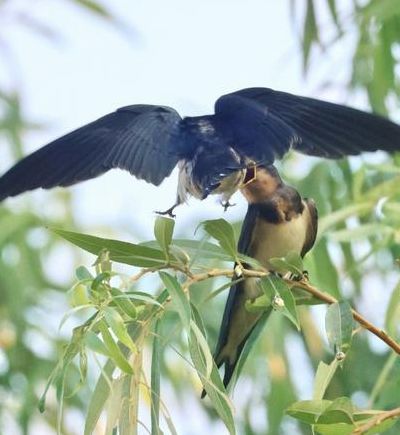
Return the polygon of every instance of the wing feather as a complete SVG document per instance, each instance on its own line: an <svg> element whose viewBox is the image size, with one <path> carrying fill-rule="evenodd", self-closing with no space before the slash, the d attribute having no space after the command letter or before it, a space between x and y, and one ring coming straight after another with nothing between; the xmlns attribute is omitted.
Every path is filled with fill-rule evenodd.
<svg viewBox="0 0 400 435"><path fill-rule="evenodd" d="M361 111L350 107L264 88L248 88L220 97L216 102L215 111L226 131L230 131L237 148L244 154L268 164L274 162L270 157L280 158L292 147L296 150L309 155L331 158L340 158L347 155L354 155L366 151L382 150L389 152L400 151L400 126L381 116ZM245 131L249 132L246 141L243 137Z"/></svg>
<svg viewBox="0 0 400 435"><path fill-rule="evenodd" d="M54 141L21 160L0 178L0 201L10 196L14 196L28 190L39 188L51 188L57 186L67 186L96 177L113 168L118 168L129 171L133 175L157 186L169 175L183 154L181 135L181 118L177 112L169 107L145 105L135 105L122 108L72 132Z"/></svg>

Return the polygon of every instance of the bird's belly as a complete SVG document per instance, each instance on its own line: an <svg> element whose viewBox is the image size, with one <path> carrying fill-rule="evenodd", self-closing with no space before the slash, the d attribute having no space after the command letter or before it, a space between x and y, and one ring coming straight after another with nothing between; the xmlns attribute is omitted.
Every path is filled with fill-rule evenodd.
<svg viewBox="0 0 400 435"><path fill-rule="evenodd" d="M258 220L254 232L255 236L250 247L251 255L259 261L262 265L270 270L274 270L273 266L269 264L268 259L276 257L285 257L289 252L294 251L300 255L306 240L307 223L304 213L290 221L276 224Z"/></svg>

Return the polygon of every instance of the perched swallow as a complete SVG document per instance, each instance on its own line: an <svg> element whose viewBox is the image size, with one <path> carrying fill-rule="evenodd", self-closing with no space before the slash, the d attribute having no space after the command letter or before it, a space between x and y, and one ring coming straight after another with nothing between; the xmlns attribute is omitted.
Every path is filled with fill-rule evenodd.
<svg viewBox="0 0 400 435"><path fill-rule="evenodd" d="M256 179L243 188L242 192L247 200L249 205L243 224L238 245L239 252L254 258L269 271L274 271L273 265L269 263L270 258L286 256L289 252L294 251L303 257L313 246L317 235L318 219L317 210L313 200L302 198L296 189L285 184L280 177L275 167L271 165L258 168ZM245 307L246 300L252 300L263 294L263 290L258 286L256 278L247 278L231 287L224 311L219 337L214 356L215 362L219 368L223 363L225 368L223 382L226 387L230 381L246 341L261 318L263 314L248 311Z"/></svg>
<svg viewBox="0 0 400 435"><path fill-rule="evenodd" d="M215 102L215 114L183 118L171 107L148 105L134 105L121 108L54 141L21 160L0 178L0 201L32 189L67 186L96 177L113 168L123 169L140 179L158 185L171 173L175 166L179 166L179 181L176 204L165 212L171 214L175 206L185 201L189 194L202 200L210 194L221 193L227 207L230 196L252 178L256 165L270 165L292 148L305 154L330 158L338 158L366 151L384 150L390 152L400 150L400 127L385 118L340 105L263 88L248 88L222 96Z"/></svg>

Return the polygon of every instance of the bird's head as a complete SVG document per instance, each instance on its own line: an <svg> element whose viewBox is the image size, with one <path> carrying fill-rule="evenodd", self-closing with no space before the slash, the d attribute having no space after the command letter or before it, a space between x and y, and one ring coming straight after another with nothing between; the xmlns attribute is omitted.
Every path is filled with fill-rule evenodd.
<svg viewBox="0 0 400 435"><path fill-rule="evenodd" d="M276 168L272 165L254 165L247 168L243 183L240 189L248 202L253 203L260 202L268 198L275 193L276 189L282 186L282 180Z"/></svg>

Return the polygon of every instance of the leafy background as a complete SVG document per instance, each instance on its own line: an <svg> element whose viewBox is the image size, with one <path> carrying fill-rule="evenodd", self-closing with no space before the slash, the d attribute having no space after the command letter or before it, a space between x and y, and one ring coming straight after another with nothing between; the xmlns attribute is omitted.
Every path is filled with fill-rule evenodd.
<svg viewBox="0 0 400 435"><path fill-rule="evenodd" d="M7 201L0 209L0 426L3 433L56 433L58 407L54 389L50 390L45 413L39 415L38 402L48 378L71 335L72 327L82 323L79 313L58 330L59 322L71 303L74 267L84 264L89 268L94 259L68 246L43 226L82 230L102 236L112 235L139 241L147 240L154 220L147 215L148 226L144 228L140 214L130 220L107 226L78 218L81 208L73 189L28 196L15 201ZM399 257L400 160L378 154L336 163L290 156L281 165L282 175L304 195L315 198L322 218L319 241L305 262L313 284L337 297L344 297L375 323L398 337L400 294L396 261ZM302 59L295 74L309 86L309 95L334 95L344 102L373 109L399 120L399 90L398 81L400 5L394 0L379 0L362 2L308 1L288 3L286 20L293 30ZM274 314L246 364L233 396L237 432L251 434L310 433L309 426L298 423L284 412L296 400L310 398L314 373L320 360L330 363L334 357L326 342L323 324L325 307L299 310L302 333L298 333L284 317ZM39 18L28 3L2 0L0 4L0 51L2 63L0 101L1 164L3 169L27 152L26 141L47 128L47 120L32 121L24 96L30 80L30 71L24 71L13 53L13 28L21 28L31 38L38 38L38 44L65 52L64 24L45 14ZM211 428L223 433L224 427L207 401L200 402L200 381L188 362L187 342L174 312L168 312L159 334L163 339L163 351L158 353L163 400L179 433L203 433ZM348 395L357 406L390 409L399 406L400 364L380 343L363 333L356 335L343 367L333 379L325 396L329 399ZM84 14L80 21L99 20L105 24L101 31L118 33L117 44L136 43L145 37L135 19L135 8L126 17L105 4L80 0L68 2L76 14ZM59 424L63 434L82 433L88 403L98 372L98 364L90 354L87 379L77 393L65 399L63 419ZM207 300L212 289L208 282L199 284L191 291L191 299L200 312L211 349L216 340L226 292ZM209 216L204 211L184 218L177 235L191 237L200 220ZM150 277L139 284L139 290L156 293L161 290L159 280ZM149 425L149 395L142 391L140 411L145 425ZM150 338L144 345L144 367L149 379L152 347ZM80 382L77 365L69 374L69 386ZM106 213L114 207L119 214L130 209L103 204ZM102 417L95 433L104 433L106 420ZM132 275L136 271L124 266L118 271ZM271 65L278 75L285 64ZM101 96L96 95L91 104L100 105ZM228 14L228 3L222 3L221 12ZM48 8L46 2L36 1L36 7ZM398 424L386 433L396 434L400 428ZM266 50L250 55L269 57ZM72 96L73 103L79 106L79 96ZM239 219L239 214L228 216L229 221ZM185 421L190 412L193 426ZM272 86L265 80L255 85ZM241 226L238 222L234 226L237 234ZM168 424L163 422L163 429L168 433ZM96 202L103 201L101 191ZM250 52L253 41L247 42Z"/></svg>

